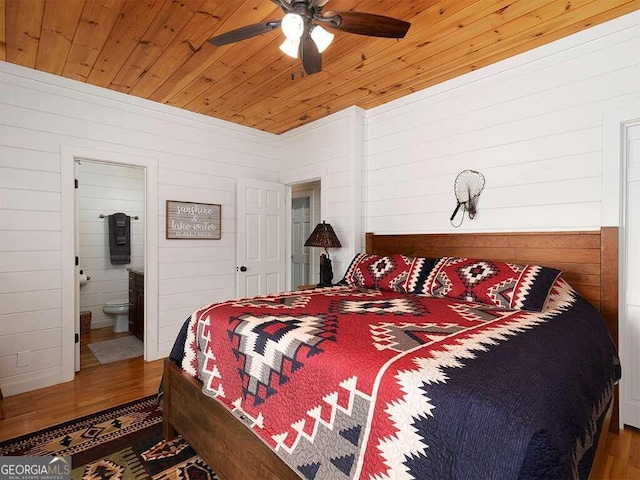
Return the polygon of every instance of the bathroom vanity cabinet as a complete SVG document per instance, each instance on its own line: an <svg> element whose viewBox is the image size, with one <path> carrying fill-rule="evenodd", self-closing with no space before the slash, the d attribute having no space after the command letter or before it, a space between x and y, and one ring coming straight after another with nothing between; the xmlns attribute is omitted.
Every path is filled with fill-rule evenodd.
<svg viewBox="0 0 640 480"><path fill-rule="evenodd" d="M144 339L144 273L130 269L129 272L129 301L130 305L129 312L129 331L142 340Z"/></svg>

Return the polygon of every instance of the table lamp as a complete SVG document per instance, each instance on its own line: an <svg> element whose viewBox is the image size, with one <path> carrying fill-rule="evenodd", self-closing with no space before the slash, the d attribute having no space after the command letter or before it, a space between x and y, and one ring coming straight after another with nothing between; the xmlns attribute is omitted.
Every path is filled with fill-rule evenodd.
<svg viewBox="0 0 640 480"><path fill-rule="evenodd" d="M320 259L320 281L318 287L332 286L333 275L331 261L327 248L340 248L341 244L334 231L331 225L324 222L317 225L303 246L312 247L321 247L325 249L325 253L321 254Z"/></svg>

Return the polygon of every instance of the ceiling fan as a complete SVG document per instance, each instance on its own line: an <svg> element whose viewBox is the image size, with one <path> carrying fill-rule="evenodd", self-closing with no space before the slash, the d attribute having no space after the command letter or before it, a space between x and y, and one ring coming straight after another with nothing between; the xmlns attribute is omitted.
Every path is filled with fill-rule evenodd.
<svg viewBox="0 0 640 480"><path fill-rule="evenodd" d="M329 11L322 13L323 7L330 0L271 0L285 11L285 16L281 19L270 20L238 28L209 39L210 43L216 46L222 46L263 34L281 26L286 39L279 49L293 58L300 57L303 68L308 75L320 72L322 68L322 59L321 54L330 44L334 36L321 26L350 33L377 37L396 38L404 38L411 24L395 18L368 13L349 11Z"/></svg>

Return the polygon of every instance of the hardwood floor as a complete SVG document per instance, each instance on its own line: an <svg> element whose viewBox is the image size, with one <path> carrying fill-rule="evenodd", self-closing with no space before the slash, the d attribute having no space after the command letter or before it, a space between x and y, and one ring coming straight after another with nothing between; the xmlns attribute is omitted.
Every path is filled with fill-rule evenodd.
<svg viewBox="0 0 640 480"><path fill-rule="evenodd" d="M74 381L10 397L4 397L4 407L5 419L0 421L0 441L12 438L149 395L156 393L162 376L162 360L147 363L140 357L101 366L86 347L88 343L122 336L128 334L115 334L108 328L94 330L82 337L81 348L81 369ZM601 469L593 472L591 478L609 480L613 479L640 480L640 430L626 427L619 435L609 434L607 444L608 456Z"/></svg>
<svg viewBox="0 0 640 480"><path fill-rule="evenodd" d="M608 456L604 468L600 471L593 471L591 475L591 479L601 479L640 480L640 430L631 427L627 427L617 435L608 433L607 446Z"/></svg>
<svg viewBox="0 0 640 480"><path fill-rule="evenodd" d="M87 343L110 339L128 334L114 334L110 328L96 329L81 337L81 368L73 381L5 398L3 405L5 419L0 421L0 441L12 438L111 407L156 393L161 379L163 366L162 361L144 362L143 357L124 360L101 366L88 349Z"/></svg>

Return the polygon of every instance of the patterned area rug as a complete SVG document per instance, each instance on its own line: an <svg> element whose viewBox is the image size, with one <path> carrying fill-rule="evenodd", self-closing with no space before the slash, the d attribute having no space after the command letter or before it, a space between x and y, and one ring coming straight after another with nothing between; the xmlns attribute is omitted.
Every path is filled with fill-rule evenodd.
<svg viewBox="0 0 640 480"><path fill-rule="evenodd" d="M17 438L0 443L0 456L72 456L73 480L113 480L146 479L171 480L217 480L216 475L185 441L179 438L171 442L164 442L162 435L162 409L154 395L141 400L136 401Z"/></svg>
<svg viewBox="0 0 640 480"><path fill-rule="evenodd" d="M143 355L143 342L133 335L95 343L88 344L88 347L92 353L101 364L106 364L125 359L137 357Z"/></svg>

